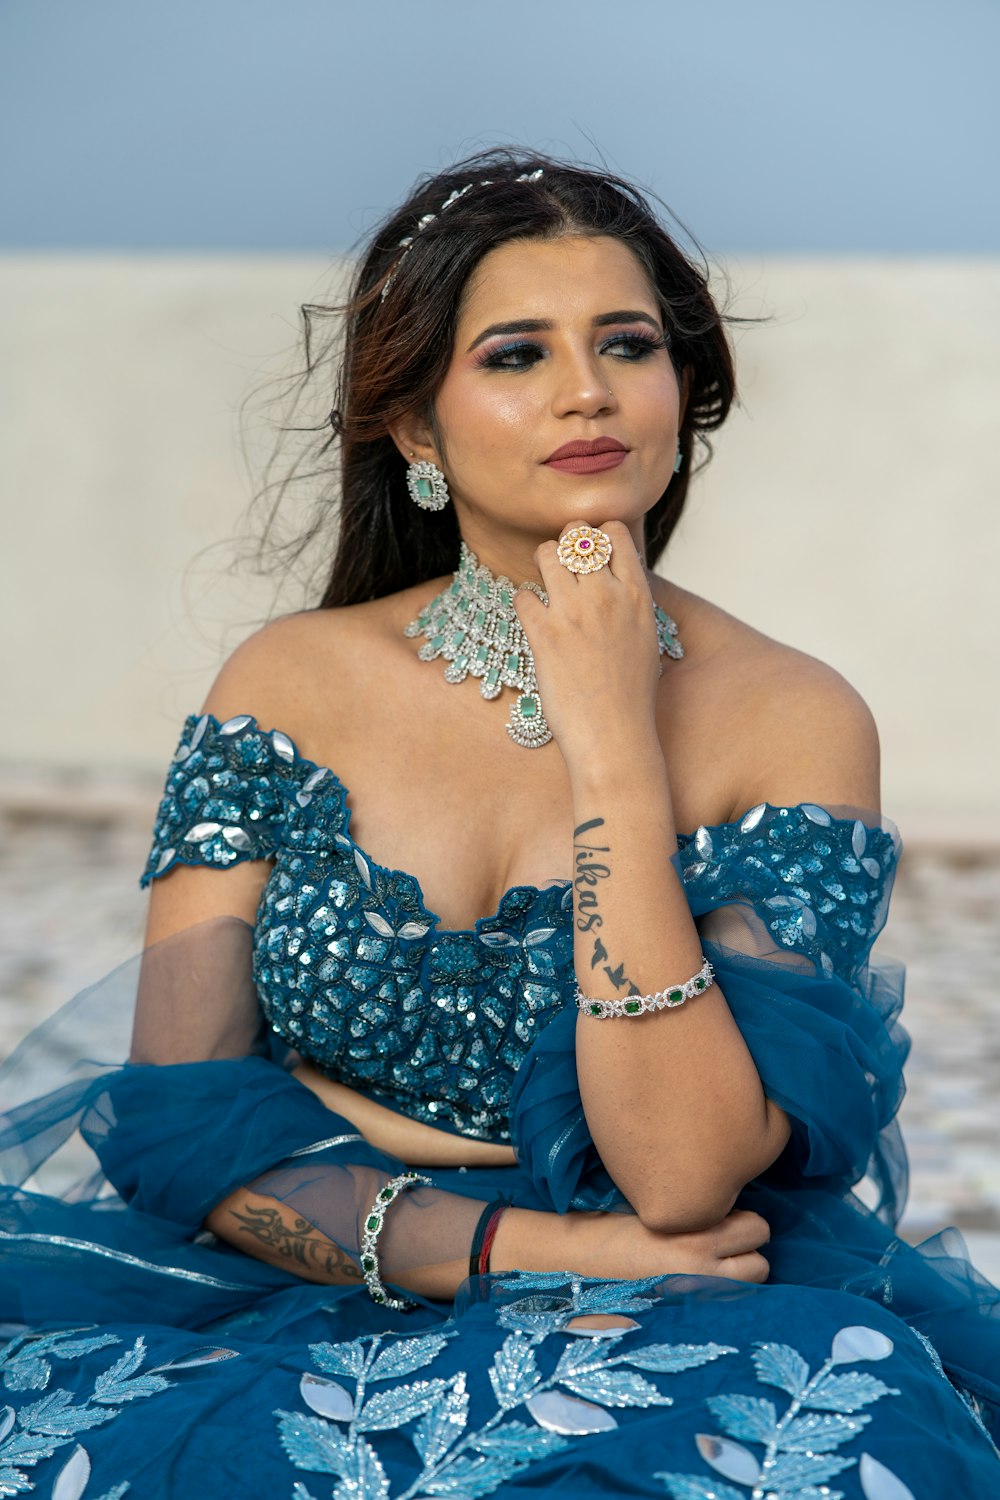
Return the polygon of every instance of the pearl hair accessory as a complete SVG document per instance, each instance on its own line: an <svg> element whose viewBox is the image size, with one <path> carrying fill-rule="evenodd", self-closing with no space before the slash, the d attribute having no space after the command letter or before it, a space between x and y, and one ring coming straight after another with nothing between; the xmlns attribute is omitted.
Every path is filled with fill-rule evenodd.
<svg viewBox="0 0 1000 1500"><path fill-rule="evenodd" d="M384 301L403 261L416 239L422 231L474 187L486 187L493 184L493 179L487 179L477 183L469 183L458 189L452 191L437 213L427 213L421 216L412 234L399 241L399 247L402 251L384 282L380 299ZM519 182L537 182L543 175L543 169L539 168L532 172L520 174L513 180Z"/></svg>

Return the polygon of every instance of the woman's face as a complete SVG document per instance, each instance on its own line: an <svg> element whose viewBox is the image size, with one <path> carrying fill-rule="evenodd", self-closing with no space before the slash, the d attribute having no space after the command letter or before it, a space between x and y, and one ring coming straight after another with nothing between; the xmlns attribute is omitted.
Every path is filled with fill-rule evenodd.
<svg viewBox="0 0 1000 1500"><path fill-rule="evenodd" d="M460 312L453 355L435 404L442 462L466 541L476 551L523 561L540 540L558 536L570 521L625 521L641 549L642 518L665 490L673 471L681 404L679 383L664 341L662 321L648 276L637 257L613 237L569 237L504 243L485 257L470 280ZM569 444L596 444L604 452L556 457Z"/></svg>

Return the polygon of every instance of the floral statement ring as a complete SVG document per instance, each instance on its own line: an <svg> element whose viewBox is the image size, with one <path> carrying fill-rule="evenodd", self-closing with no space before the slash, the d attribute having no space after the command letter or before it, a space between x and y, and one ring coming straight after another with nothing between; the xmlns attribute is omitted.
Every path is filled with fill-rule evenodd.
<svg viewBox="0 0 1000 1500"><path fill-rule="evenodd" d="M572 573L583 574L598 571L606 565L612 556L612 541L603 530L584 525L572 528L563 535L558 544L558 561Z"/></svg>

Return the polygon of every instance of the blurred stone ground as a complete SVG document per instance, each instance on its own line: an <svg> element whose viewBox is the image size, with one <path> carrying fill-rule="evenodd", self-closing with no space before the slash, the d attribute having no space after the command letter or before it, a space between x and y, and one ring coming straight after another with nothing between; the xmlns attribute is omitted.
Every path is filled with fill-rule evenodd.
<svg viewBox="0 0 1000 1500"><path fill-rule="evenodd" d="M901 1228L913 1243L952 1223L963 1232L975 1264L1000 1283L1000 849L917 845L904 854L889 922L876 950L905 961L908 973L904 1020L913 1042L901 1120L912 1168L910 1199ZM12 789L0 782L0 1058L6 1056L24 1033L79 990L137 951L140 947L145 903L136 882L145 859L156 790L141 782L133 786L40 782L32 786L20 779Z"/></svg>

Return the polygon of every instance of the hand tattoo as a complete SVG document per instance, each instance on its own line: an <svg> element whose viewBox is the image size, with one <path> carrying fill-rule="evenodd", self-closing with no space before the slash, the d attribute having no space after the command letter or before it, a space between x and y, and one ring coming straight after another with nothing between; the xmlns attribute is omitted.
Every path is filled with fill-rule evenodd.
<svg viewBox="0 0 1000 1500"><path fill-rule="evenodd" d="M242 1213L233 1208L230 1214L243 1231L273 1254L260 1257L270 1261L291 1261L303 1269L304 1274L313 1273L309 1279L336 1282L362 1279L360 1270L345 1252L323 1235L307 1220L295 1214L289 1223L278 1209L247 1206Z"/></svg>

